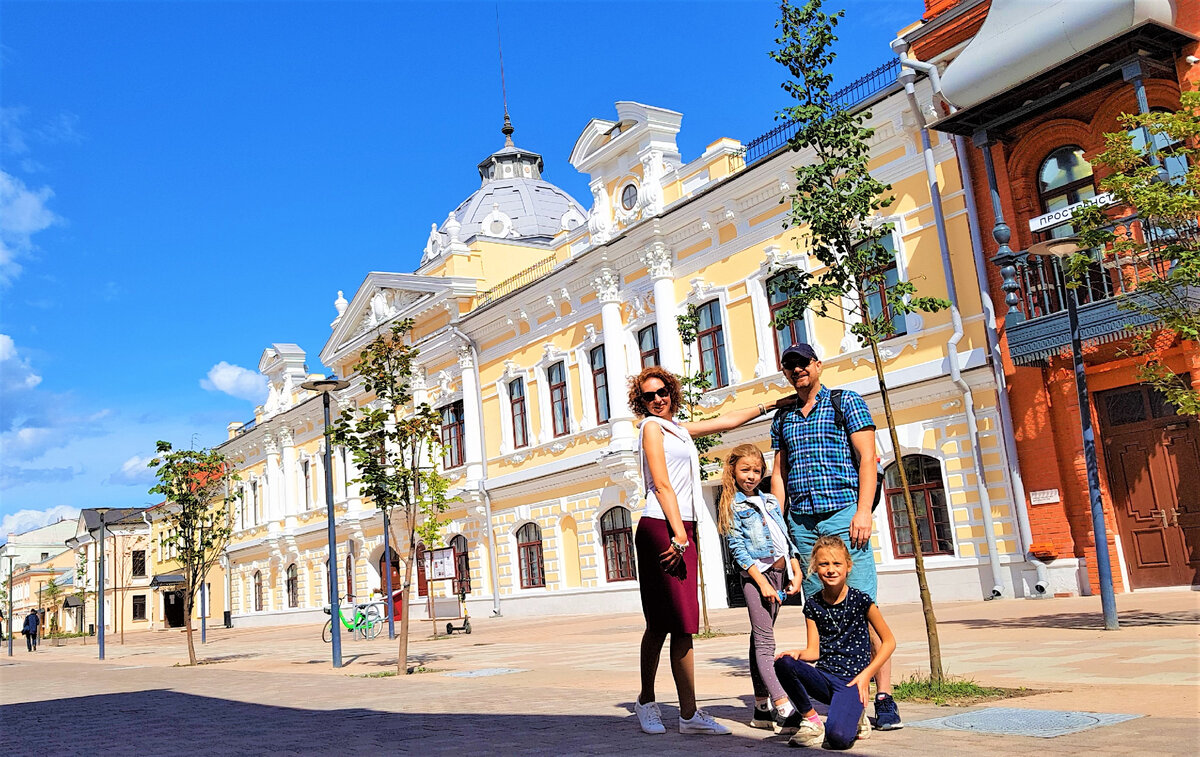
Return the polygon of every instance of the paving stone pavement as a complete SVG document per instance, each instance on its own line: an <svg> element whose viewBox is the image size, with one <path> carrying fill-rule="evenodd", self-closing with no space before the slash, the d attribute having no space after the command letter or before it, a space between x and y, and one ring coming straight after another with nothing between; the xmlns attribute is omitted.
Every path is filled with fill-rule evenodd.
<svg viewBox="0 0 1200 757"><path fill-rule="evenodd" d="M697 674L701 705L734 729L733 736L641 735L633 715L640 616L475 619L475 633L431 640L427 623L414 628L413 661L431 672L404 677L363 677L395 668L394 641L345 641L345 668L333 671L318 629L302 626L259 629L213 629L199 655L210 663L194 667L175 667L185 656L182 636L174 632L128 634L124 646L109 638L106 661L97 661L95 644L44 648L31 656L15 646L13 658L0 657L0 740L15 754L326 754L362 750L426 754L637 754L780 753L786 740L749 728L748 622L743 610L712 612L714 625L730 635L696 641ZM1200 740L1200 595L1188 591L1120 596L1123 630L1100 631L1099 602L1093 598L997 603L960 603L938 606L944 660L949 671L991 684L1034 689L1042 693L993 703L997 706L1138 714L1134 720L1050 739L917 729L875 734L852 749L855 754L884 756L934 753L1195 754ZM901 641L896 670L902 675L925 665L924 633L919 606L887 606L885 613ZM787 607L777 630L783 647L803 644L802 616ZM659 697L672 732L677 711L665 660L659 675ZM908 723L963 710L904 703L901 710ZM499 668L517 671L482 677L447 676Z"/></svg>

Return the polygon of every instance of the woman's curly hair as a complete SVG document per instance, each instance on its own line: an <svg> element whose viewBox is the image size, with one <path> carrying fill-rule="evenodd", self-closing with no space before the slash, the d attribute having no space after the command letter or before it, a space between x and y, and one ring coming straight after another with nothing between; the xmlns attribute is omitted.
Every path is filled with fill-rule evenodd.
<svg viewBox="0 0 1200 757"><path fill-rule="evenodd" d="M660 366L651 366L644 369L638 374L630 379L628 401L631 409L637 417L642 418L651 415L646 402L641 398L643 382L651 378L656 378L662 381L670 392L670 415L675 416L682 404L682 395L680 382L676 376Z"/></svg>

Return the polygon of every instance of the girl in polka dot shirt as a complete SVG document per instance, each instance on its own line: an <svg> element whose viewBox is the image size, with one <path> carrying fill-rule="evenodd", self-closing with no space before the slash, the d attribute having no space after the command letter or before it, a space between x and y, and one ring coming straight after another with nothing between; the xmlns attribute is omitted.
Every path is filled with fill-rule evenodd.
<svg viewBox="0 0 1200 757"><path fill-rule="evenodd" d="M809 573L819 576L823 589L807 597L804 608L807 632L807 647L780 653L775 660L775 669L781 684L803 719L789 744L793 746L815 747L824 744L835 749L849 748L857 738L864 738L871 732L865 709L871 679L896 648L895 639L878 608L866 594L845 584L852 565L847 547L838 536L825 535L817 539L810 556ZM823 725L812 704L813 699L829 705L827 719ZM882 642L872 660L868 625L876 631Z"/></svg>

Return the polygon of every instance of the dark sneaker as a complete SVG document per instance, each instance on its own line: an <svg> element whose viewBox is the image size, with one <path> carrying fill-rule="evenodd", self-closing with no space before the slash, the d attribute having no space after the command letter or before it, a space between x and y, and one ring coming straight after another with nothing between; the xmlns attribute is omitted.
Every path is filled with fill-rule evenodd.
<svg viewBox="0 0 1200 757"><path fill-rule="evenodd" d="M775 715L776 732L783 735L790 735L796 733L798 728L805 719L798 710L793 710L792 714L784 718L777 711Z"/></svg>
<svg viewBox="0 0 1200 757"><path fill-rule="evenodd" d="M890 694L878 694L875 700L876 728L880 730L897 730L903 728L897 705Z"/></svg>
<svg viewBox="0 0 1200 757"><path fill-rule="evenodd" d="M749 725L754 728L765 729L774 731L776 722L774 710L769 705L765 708L761 708L756 705L753 711L753 717Z"/></svg>

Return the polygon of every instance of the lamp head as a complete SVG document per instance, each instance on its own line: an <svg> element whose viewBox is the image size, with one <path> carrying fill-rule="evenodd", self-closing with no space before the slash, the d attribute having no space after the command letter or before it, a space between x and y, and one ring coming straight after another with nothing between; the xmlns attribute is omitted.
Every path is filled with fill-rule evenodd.
<svg viewBox="0 0 1200 757"><path fill-rule="evenodd" d="M338 379L334 374L323 379L310 380L302 383L301 388L318 393L318 394L342 390L346 388L351 384L347 381Z"/></svg>
<svg viewBox="0 0 1200 757"><path fill-rule="evenodd" d="M1036 243L1028 248L1027 254L1036 256L1057 258L1061 260L1082 250L1079 236L1069 236Z"/></svg>

